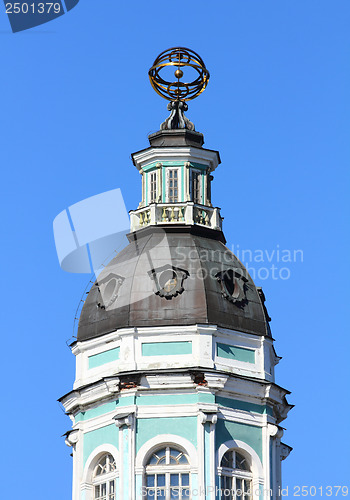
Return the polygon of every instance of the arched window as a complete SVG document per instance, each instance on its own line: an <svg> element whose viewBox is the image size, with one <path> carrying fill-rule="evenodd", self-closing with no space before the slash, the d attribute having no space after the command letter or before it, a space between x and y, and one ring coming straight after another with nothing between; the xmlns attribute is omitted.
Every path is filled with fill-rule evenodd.
<svg viewBox="0 0 350 500"><path fill-rule="evenodd" d="M252 500L252 475L250 463L246 457L238 451L234 450L228 450L223 456L221 462L219 472L221 476L221 498L228 500Z"/></svg>
<svg viewBox="0 0 350 500"><path fill-rule="evenodd" d="M190 500L190 467L188 459L184 452L176 448L170 446L166 446L154 451L151 455L146 466L145 483L147 494L147 499L158 500L185 499Z"/></svg>
<svg viewBox="0 0 350 500"><path fill-rule="evenodd" d="M94 469L93 474L93 481L92 479L94 496L93 497L94 500L116 500L115 486L116 466L115 460L111 454L104 454L100 459Z"/></svg>

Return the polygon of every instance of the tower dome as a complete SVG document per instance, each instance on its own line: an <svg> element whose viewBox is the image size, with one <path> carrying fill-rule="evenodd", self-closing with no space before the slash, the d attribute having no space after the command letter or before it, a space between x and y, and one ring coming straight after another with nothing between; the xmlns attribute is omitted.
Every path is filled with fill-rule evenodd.
<svg viewBox="0 0 350 500"><path fill-rule="evenodd" d="M66 443L73 448L73 500L137 500L144 498L233 499L270 500L280 498L281 462L292 449L281 442L283 428L279 425L291 408L286 399L287 391L275 383L274 367L280 359L275 352L262 290L256 287L244 266L225 245L220 208L213 206L211 198L212 175L220 161L219 152L203 148L204 139L185 115L188 100L202 92L208 83L209 75L201 58L193 51L178 47L161 53L150 70L151 82L159 94L170 96L168 108L170 115L157 132L149 136L150 147L132 154L133 163L142 176L142 197L138 208L130 212L129 243L102 271L88 293L80 315L77 336L71 347L76 359L76 378L72 390L60 399L74 426L66 435ZM180 82L188 65L200 75L191 83ZM167 66L175 70L176 82L167 81L159 73Z"/></svg>
<svg viewBox="0 0 350 500"><path fill-rule="evenodd" d="M89 293L82 310L78 330L78 340L86 340L125 327L145 327L202 324L215 324L222 327L258 335L269 335L269 328L260 294L243 265L224 244L222 233L200 227L179 225L174 226L169 225L162 227L149 227L129 235L130 244L112 260L101 273Z"/></svg>

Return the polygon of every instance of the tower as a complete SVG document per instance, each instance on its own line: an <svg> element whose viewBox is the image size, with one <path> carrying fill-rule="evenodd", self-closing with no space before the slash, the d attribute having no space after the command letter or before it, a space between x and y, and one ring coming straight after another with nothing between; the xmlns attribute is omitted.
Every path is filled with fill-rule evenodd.
<svg viewBox="0 0 350 500"><path fill-rule="evenodd" d="M286 400L287 391L275 384L274 366L280 361L274 350L263 291L256 287L243 265L225 246L220 209L212 205L211 190L212 174L220 163L219 152L203 148L204 139L185 115L188 100L198 95L208 83L209 74L201 58L189 49L175 48L160 54L149 72L154 89L169 100L170 115L157 132L149 136L149 147L133 154L132 159L142 178L142 198L138 208L130 212L131 226L128 246L113 259L100 274L88 294L80 316L77 338L71 347L76 359L76 377L72 391L60 399L73 422L73 427L66 435L66 441L73 449L73 500L206 499L257 500L278 498L281 484L281 461L291 449L280 442L284 430L279 426L291 407ZM180 81L189 66L199 75L191 84ZM160 72L170 67L175 70L176 82L167 82Z"/></svg>

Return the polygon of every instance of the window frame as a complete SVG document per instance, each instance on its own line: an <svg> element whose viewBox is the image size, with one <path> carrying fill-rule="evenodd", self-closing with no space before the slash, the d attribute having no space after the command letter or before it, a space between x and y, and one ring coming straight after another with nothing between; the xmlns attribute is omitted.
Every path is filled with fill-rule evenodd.
<svg viewBox="0 0 350 500"><path fill-rule="evenodd" d="M203 174L201 170L195 168L191 168L190 177L190 198L195 204L199 204L202 205L203 203L202 189L203 187ZM199 196L198 200L195 200L194 193L194 177L193 173L194 174L198 175L198 192Z"/></svg>
<svg viewBox="0 0 350 500"><path fill-rule="evenodd" d="M112 454L107 452L99 456L100 457L96 461L92 471L91 483L92 487L92 496L93 500L117 500L117 495L116 480L118 471L117 467L116 460ZM107 472L102 472L101 474L97 474L97 469L100 463L105 457L110 465L110 456L113 460L114 469ZM102 496L96 496L96 487L102 487L100 486L106 483L106 495ZM110 491L111 483L113 483L113 492Z"/></svg>
<svg viewBox="0 0 350 500"><path fill-rule="evenodd" d="M160 498L164 500L171 500L171 488L179 488L182 490L175 490L178 499L191 500L191 466L188 454L182 448L175 444L160 444L148 454L144 468L143 479L143 483L144 491L147 491L146 498L158 499L157 488L158 483L157 479L159 475L165 475L165 486L158 487L166 494ZM186 458L187 463L171 464L170 461L170 450L175 450ZM165 464L151 464L149 463L152 457L165 449ZM175 474L179 475L179 486L171 486L171 474ZM154 486L147 486L147 477L154 475L155 477ZM183 474L188 475L188 485L182 486L181 475ZM182 491L189 491L189 496L183 496ZM150 495L148 492L149 491L153 492Z"/></svg>
<svg viewBox="0 0 350 500"><path fill-rule="evenodd" d="M231 490L231 494L226 496L222 494L222 498L229 500L252 500L254 497L253 491L254 487L252 465L250 458L239 449L231 449L226 450L221 459L218 469L218 474L220 478L220 490ZM249 466L249 470L238 468L236 468L236 456L237 454L246 459ZM228 467L222 466L222 462L226 454L229 453L233 454L233 462L232 467ZM236 488L237 480L241 481L243 488ZM250 490L250 494L245 493L245 483L249 483L247 491ZM225 478L225 482L229 480L231 484L228 488L227 485L224 486L224 482L223 478ZM237 491L242 491L242 495L237 495Z"/></svg>
<svg viewBox="0 0 350 500"><path fill-rule="evenodd" d="M181 169L178 167L167 167L166 172L166 203L179 203L181 198L180 194L181 178ZM177 176L177 197L176 201L170 200L170 189L175 189L174 187L170 188L170 172L176 172Z"/></svg>
<svg viewBox="0 0 350 500"><path fill-rule="evenodd" d="M149 204L158 202L157 201L158 195L158 174L157 169L153 170L148 173L149 177L149 186L148 192ZM152 194L154 193L154 199L152 199ZM154 181L152 180L152 176L154 176ZM152 189L154 186L154 191Z"/></svg>

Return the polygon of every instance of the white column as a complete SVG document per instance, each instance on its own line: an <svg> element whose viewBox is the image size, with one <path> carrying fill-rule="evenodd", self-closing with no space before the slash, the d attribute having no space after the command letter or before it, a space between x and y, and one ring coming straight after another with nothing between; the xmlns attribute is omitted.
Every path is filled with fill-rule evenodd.
<svg viewBox="0 0 350 500"><path fill-rule="evenodd" d="M266 468L268 472L269 485L268 487L271 491L272 495L269 495L270 500L277 500L277 493L276 472L277 468L276 459L276 442L275 437L279 431L277 425L267 424L266 440L266 444L268 459L266 464ZM271 474L272 477L270 477L270 470Z"/></svg>
<svg viewBox="0 0 350 500"><path fill-rule="evenodd" d="M203 435L202 442L203 448L202 455L205 459L200 463L204 465L203 470L204 481L199 481L205 494L199 497L199 498L207 500L215 500L216 474L216 470L215 457L216 453L215 446L215 428L217 421L217 416L216 412L210 412L200 411L199 417L203 430Z"/></svg>
<svg viewBox="0 0 350 500"><path fill-rule="evenodd" d="M135 477L134 473L135 453L135 418L134 411L117 415L114 418L116 426L119 428L119 443L120 463L119 486L119 498L123 500L135 500Z"/></svg>
<svg viewBox="0 0 350 500"><path fill-rule="evenodd" d="M66 445L72 448L73 464L73 473L72 492L72 496L73 500L80 500L80 479L81 475L79 469L82 464L80 462L79 457L82 453L81 452L81 446L79 442L80 435L80 431L77 429L75 429L67 433L65 441Z"/></svg>

